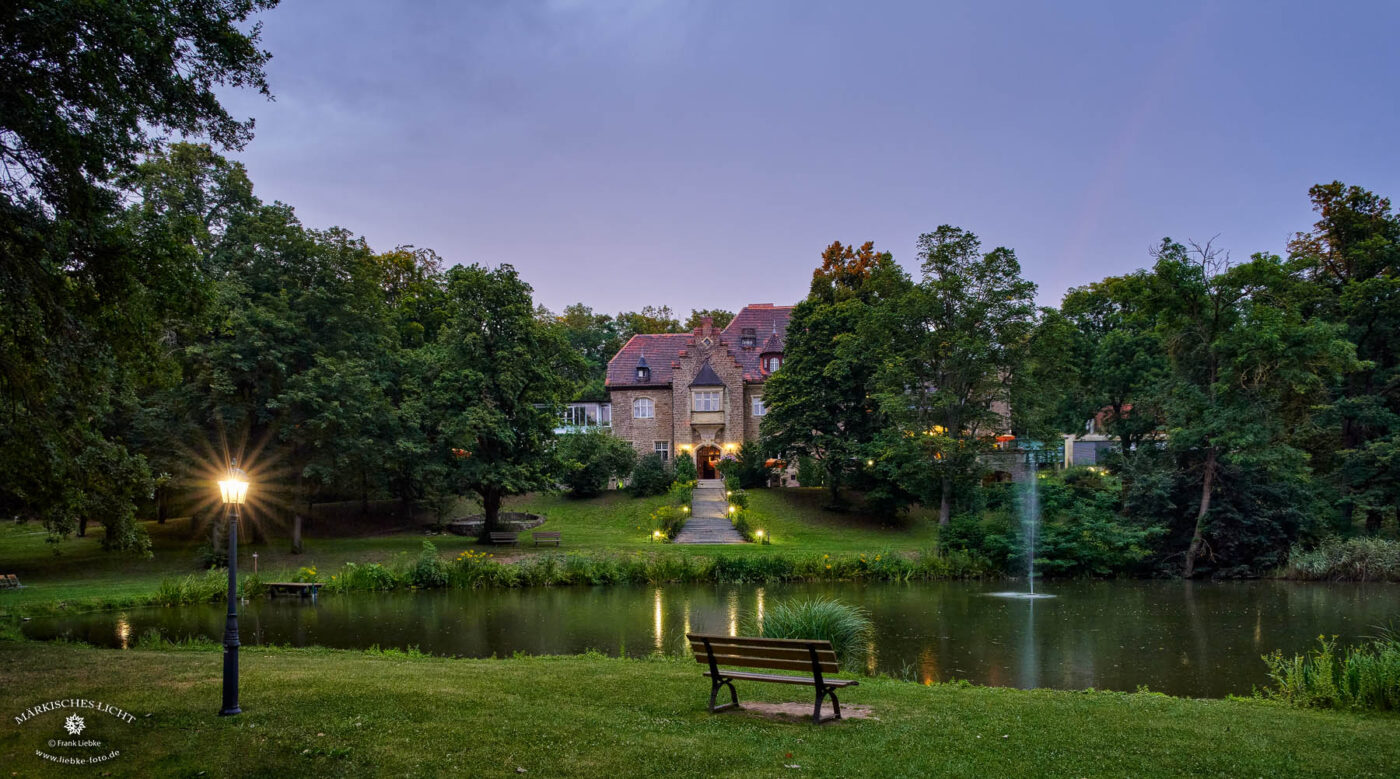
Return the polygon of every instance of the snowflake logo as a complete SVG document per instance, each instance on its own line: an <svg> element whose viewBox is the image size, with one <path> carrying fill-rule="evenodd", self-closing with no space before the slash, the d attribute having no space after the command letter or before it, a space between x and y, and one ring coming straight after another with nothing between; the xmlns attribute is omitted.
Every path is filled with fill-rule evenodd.
<svg viewBox="0 0 1400 779"><path fill-rule="evenodd" d="M76 714L72 714L65 721L64 726L68 734L76 736L81 734L85 727L85 723L82 717Z"/></svg>

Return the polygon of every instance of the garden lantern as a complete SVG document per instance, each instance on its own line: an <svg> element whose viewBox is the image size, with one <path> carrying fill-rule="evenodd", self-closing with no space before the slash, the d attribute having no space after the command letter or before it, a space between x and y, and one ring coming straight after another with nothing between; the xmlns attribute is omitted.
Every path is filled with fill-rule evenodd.
<svg viewBox="0 0 1400 779"><path fill-rule="evenodd" d="M219 481L221 499L229 514L228 579L228 608L224 638L223 700L220 717L240 714L238 684L238 662L239 640L237 617L237 529L240 518L240 508L246 501L249 485L244 472L238 468L236 459L230 468L226 479Z"/></svg>

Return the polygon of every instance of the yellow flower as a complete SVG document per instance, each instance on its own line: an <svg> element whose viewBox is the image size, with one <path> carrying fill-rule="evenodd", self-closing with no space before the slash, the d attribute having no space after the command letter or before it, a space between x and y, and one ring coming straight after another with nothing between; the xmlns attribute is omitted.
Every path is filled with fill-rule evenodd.
<svg viewBox="0 0 1400 779"><path fill-rule="evenodd" d="M825 559L829 559L829 554L824 554L823 558Z"/></svg>
<svg viewBox="0 0 1400 779"><path fill-rule="evenodd" d="M824 567L828 570L829 570L833 567L829 564L828 564Z"/></svg>

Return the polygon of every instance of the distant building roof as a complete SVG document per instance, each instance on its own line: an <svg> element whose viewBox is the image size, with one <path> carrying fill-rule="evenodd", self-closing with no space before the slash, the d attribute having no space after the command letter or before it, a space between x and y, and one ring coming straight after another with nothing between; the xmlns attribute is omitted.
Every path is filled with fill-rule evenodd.
<svg viewBox="0 0 1400 779"><path fill-rule="evenodd" d="M635 334L608 363L606 382L607 387L649 387L670 385L679 358L688 346L693 346L698 336L695 332L676 334ZM759 382L766 378L759 365L759 354L782 351L787 326L793 306L779 306L769 303L746 305L718 336L718 346L725 348L741 366L746 381ZM740 337L744 328L752 328L758 337L768 336L762 348L740 348ZM650 368L650 380L639 383L635 372L639 365ZM712 386L723 385L716 374Z"/></svg>

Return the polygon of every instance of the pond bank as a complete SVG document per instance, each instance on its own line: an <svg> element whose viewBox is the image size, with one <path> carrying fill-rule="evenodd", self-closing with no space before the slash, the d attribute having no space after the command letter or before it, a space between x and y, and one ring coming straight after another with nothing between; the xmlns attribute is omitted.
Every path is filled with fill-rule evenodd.
<svg viewBox="0 0 1400 779"><path fill-rule="evenodd" d="M741 712L710 716L705 709L708 687L694 661L619 660L593 656L458 660L327 650L273 650L244 647L242 667L242 716L218 718L220 654L216 651L115 651L28 642L0 642L0 708L11 714L54 698L75 697L108 702L135 715L128 730L110 734L123 755L102 769L116 776L175 775L446 775L525 776L776 776L945 775L978 776L1387 776L1400 761L1400 717L1298 710L1253 701L1180 699L1156 694L1033 692L957 685L916 685L885 679L864 680L841 701L870 709L871 717L818 727ZM0 763L40 775L46 768L33 762L34 737L61 730L61 715L50 714L18 727L8 715L0 732ZM805 700L804 688L750 684L739 686L740 700L773 703Z"/></svg>

